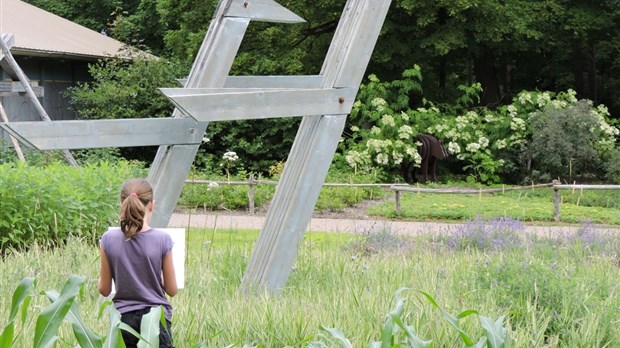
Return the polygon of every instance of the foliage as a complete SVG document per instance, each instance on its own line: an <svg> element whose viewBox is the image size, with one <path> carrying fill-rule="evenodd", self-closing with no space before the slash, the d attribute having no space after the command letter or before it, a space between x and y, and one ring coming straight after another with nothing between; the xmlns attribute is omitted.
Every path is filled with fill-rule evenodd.
<svg viewBox="0 0 620 348"><path fill-rule="evenodd" d="M216 223L211 229L188 229L185 286L174 298L174 317L172 330L176 345L185 347L201 346L218 347L306 347L310 342L321 340L320 327L338 327L353 347L364 347L367 343L381 340L381 333L389 319L385 314L395 307L394 290L403 287L423 290L451 317L459 317L458 313L472 313L457 320L458 327L475 343L482 336L490 337L488 320L483 324L475 314L461 309L473 308L491 318L505 318L495 329L506 328L512 347L548 346L613 347L620 341L620 333L615 322L620 299L617 249L620 241L616 232L611 230L604 239L604 230L588 225L588 233L564 235L550 233L520 247L508 250L455 250L433 237L444 233L429 226L428 234L415 236L399 234L408 247L397 250L381 249L372 255L360 256L358 250L347 248L352 242L367 237L354 233L306 233L288 283L278 298L266 295L247 296L237 291L259 231L253 230L227 229ZM9 305L0 307L0 317L9 318L11 293L24 276L36 275L39 283L60 288L71 274L87 274L87 279L77 298L84 326L96 333L107 333L119 327L97 313L102 300L96 289L98 262L96 246L77 239L71 239L60 249L35 246L26 252L12 251L0 261L0 295ZM450 320L422 293L406 292L401 319L404 324L414 327L418 337L433 341L434 347L464 347L463 337ZM14 347L31 347L35 324L34 315L30 314L15 342ZM58 332L58 345L74 346L76 341L72 326L63 324ZM29 314L50 304L45 296L33 296ZM406 339L400 330L393 340ZM383 227L367 233L384 233ZM543 283L546 275L551 282ZM564 295L558 303L558 294ZM394 235L399 231L387 231Z"/></svg>
<svg viewBox="0 0 620 348"><path fill-rule="evenodd" d="M386 316L385 322L381 331L381 340L370 342L369 347L376 348L391 347L395 348L402 347L410 347L419 348L432 347L432 340L426 341L419 338L413 326L405 324L405 320L410 314L405 312L405 305L406 299L400 293L410 289L401 288L394 294L394 307ZM426 292L417 290L416 292L424 296L434 307L440 311L444 319L457 330L464 344L468 347L484 347L501 348L510 346L510 341L508 335L508 329L503 327L505 315L494 321L488 317L480 316L480 321L488 336L483 336L475 343L470 337L460 326L458 321L471 315L479 313L474 310L467 310L460 313L455 317L439 306L433 297ZM338 328L328 328L321 326L321 335L330 345L325 344L323 340L311 342L309 347L313 348L334 347L342 347L346 348L353 347L350 342Z"/></svg>
<svg viewBox="0 0 620 348"><path fill-rule="evenodd" d="M415 163L418 167L422 159L417 151L418 145L415 141L415 137L425 125L419 121L423 121L406 113L410 106L409 94L422 91L419 82L423 79L418 65L403 72L403 79L389 82L382 82L374 75L369 75L369 82L361 87L351 113L352 126L345 134L350 130L350 135L344 144L346 148L346 160L355 172L367 173L377 165L388 172L400 167L403 163Z"/></svg>
<svg viewBox="0 0 620 348"><path fill-rule="evenodd" d="M182 75L180 65L164 59L150 60L138 59L128 62L116 58L98 62L89 66L89 71L94 80L90 82L84 82L68 89L68 97L78 116L84 119L150 118L171 116L173 106L157 88L179 86L175 79Z"/></svg>
<svg viewBox="0 0 620 348"><path fill-rule="evenodd" d="M143 317L141 325L141 334L136 332L130 327L120 321L120 313L112 305L112 301L104 301L99 308L100 315L107 306L110 314L110 325L105 336L94 332L85 325L78 307L77 300L79 293L83 291L86 279L78 276L70 276L60 293L54 290L47 290L43 292L51 303L40 311L36 319L36 324L33 337L33 348L52 347L59 338L58 333L62 324L65 320L71 324L75 338L81 348L124 347L124 343L119 329L128 330L142 341L138 345L143 347L145 343L152 347L158 346L159 324L164 315L160 307L155 307ZM0 337L0 348L10 348L14 346L16 339L14 335L14 327L16 315L21 305L21 326L27 325L27 311L37 283L34 277L24 277L14 292L9 322L4 328Z"/></svg>
<svg viewBox="0 0 620 348"><path fill-rule="evenodd" d="M116 221L119 187L125 179L143 174L142 169L125 162L114 165L103 162L97 165L91 164L78 168L56 163L49 164L40 168L21 163L9 163L0 165L0 250L4 253L9 248L25 249L37 243L45 245L58 245L63 243L72 235L77 236L94 237L97 233L106 229Z"/></svg>
<svg viewBox="0 0 620 348"><path fill-rule="evenodd" d="M456 157L449 162L456 162L468 176L469 182L494 183L505 181L529 182L533 180L548 181L557 177L572 179L575 175L593 174L604 176L600 163L616 156L615 144L620 131L610 124L608 109L602 104L594 108L591 101L577 101L573 90L559 93L522 91L509 105L496 108L472 108L482 91L481 84L458 87L464 93L451 105L436 105L424 99L425 107L412 108L409 96L412 91L418 91L421 74L418 66L402 74L406 79L389 82L380 82L373 74L369 78L370 82L360 87L359 100L355 103L351 116L352 121L351 134L342 147L348 163L356 171L378 166L388 172L393 172L397 167L412 163L418 167L421 161L414 138L419 133L431 134L444 141L450 154Z"/></svg>

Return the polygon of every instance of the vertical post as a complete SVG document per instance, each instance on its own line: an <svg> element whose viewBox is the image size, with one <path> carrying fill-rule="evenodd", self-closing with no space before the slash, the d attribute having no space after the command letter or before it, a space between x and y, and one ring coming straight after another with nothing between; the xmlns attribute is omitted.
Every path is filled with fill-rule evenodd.
<svg viewBox="0 0 620 348"><path fill-rule="evenodd" d="M5 35L0 38L0 48L9 66L18 77L23 86L26 91L26 94L32 105L39 114L43 121L52 121L42 106L36 96L32 88L26 75L21 69L12 55L8 46L5 41ZM73 166L78 167L77 163L69 151L70 150L62 150L62 151L67 162Z"/></svg>
<svg viewBox="0 0 620 348"><path fill-rule="evenodd" d="M25 158L22 151L18 141L11 135L9 135L10 139L14 146L14 148L18 157L21 162L25 162ZM0 103L0 120L2 120L2 122L8 123L9 121L1 102Z"/></svg>
<svg viewBox="0 0 620 348"><path fill-rule="evenodd" d="M401 212L400 195L400 191L397 186L394 188L395 192L396 211L397 216L401 216Z"/></svg>
<svg viewBox="0 0 620 348"><path fill-rule="evenodd" d="M554 200L554 220L557 222L561 221L560 220L560 203L561 199L559 189L556 185L560 184L557 180L553 180Z"/></svg>
<svg viewBox="0 0 620 348"><path fill-rule="evenodd" d="M254 188L255 184L254 175L252 172L249 177L249 188L248 192L249 206L249 211L251 215L255 214L255 197Z"/></svg>

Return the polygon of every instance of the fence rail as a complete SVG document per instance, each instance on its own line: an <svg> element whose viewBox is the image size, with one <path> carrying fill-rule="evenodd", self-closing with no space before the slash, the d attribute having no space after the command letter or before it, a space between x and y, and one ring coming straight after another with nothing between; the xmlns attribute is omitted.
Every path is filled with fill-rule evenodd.
<svg viewBox="0 0 620 348"><path fill-rule="evenodd" d="M268 185L277 185L279 181L255 179L253 175L250 175L248 181L228 181L206 180L186 179L185 184L220 185L241 185L248 186L248 206L250 214L255 214L256 209L255 206L255 186L263 184ZM404 185L397 183L378 183L358 184L348 183L350 184L340 183L324 183L322 187L381 187L385 188L398 187L398 185Z"/></svg>
<svg viewBox="0 0 620 348"><path fill-rule="evenodd" d="M406 184L396 183L350 184L344 183L324 183L323 187L381 187L386 188L395 192L396 214L400 216L402 214L400 201L402 192L442 194L465 194L502 193L510 191L525 190L531 190L551 187L554 191L554 219L556 222L560 221L560 209L561 199L560 190L620 190L620 185L579 185L561 184L556 179L552 183L536 184L515 187L487 189L439 189L412 187ZM250 175L248 181L223 181L187 179L185 184L228 185L246 185L250 188L248 190L249 210L250 214L255 214L254 187L261 184L270 185L277 185L279 181L254 179L254 175Z"/></svg>

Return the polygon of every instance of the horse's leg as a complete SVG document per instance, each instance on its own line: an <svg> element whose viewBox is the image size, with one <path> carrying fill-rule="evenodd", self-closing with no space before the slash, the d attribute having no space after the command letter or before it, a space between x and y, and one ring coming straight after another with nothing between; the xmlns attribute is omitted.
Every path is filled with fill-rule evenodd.
<svg viewBox="0 0 620 348"><path fill-rule="evenodd" d="M435 157L432 154L429 159L429 168L431 176L433 182L436 182L436 165L437 161Z"/></svg>
<svg viewBox="0 0 620 348"><path fill-rule="evenodd" d="M405 161L404 160L401 164L401 174L406 183L412 183L416 181L414 169L409 162Z"/></svg>

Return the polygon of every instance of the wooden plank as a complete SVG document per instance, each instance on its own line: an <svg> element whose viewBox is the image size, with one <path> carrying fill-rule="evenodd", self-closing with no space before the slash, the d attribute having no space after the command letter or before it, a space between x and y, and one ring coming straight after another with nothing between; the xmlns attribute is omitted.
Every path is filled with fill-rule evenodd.
<svg viewBox="0 0 620 348"><path fill-rule="evenodd" d="M86 121L20 122L7 123L0 125L3 129L29 145L40 150L71 149L83 149L90 148L151 146L175 144L200 144L204 135L196 130L197 122L188 118L160 118L149 119L90 120Z"/></svg>
<svg viewBox="0 0 620 348"><path fill-rule="evenodd" d="M227 88L318 88L322 86L323 76L319 75L283 76L275 76L228 76L224 87Z"/></svg>
<svg viewBox="0 0 620 348"><path fill-rule="evenodd" d="M234 17L249 18L255 21L261 21L281 23L303 23L305 20L286 8L271 0L233 0L226 14L227 17Z"/></svg>
<svg viewBox="0 0 620 348"><path fill-rule="evenodd" d="M228 76L225 83L224 88L318 88L322 85L323 75L280 76L272 75L270 76ZM185 86L188 79L177 79L181 86Z"/></svg>
<svg viewBox="0 0 620 348"><path fill-rule="evenodd" d="M17 81L0 81L0 97L11 96L27 93L26 89L21 82ZM30 87L34 93L34 94L38 99L44 96L44 88L38 85L37 81L30 81Z"/></svg>
<svg viewBox="0 0 620 348"><path fill-rule="evenodd" d="M337 89L289 89L285 90L247 89L162 89L163 93L174 102L176 106L187 114L199 121L225 121L245 119L256 119L327 114L348 114L353 104L357 90L353 88L341 88Z"/></svg>

